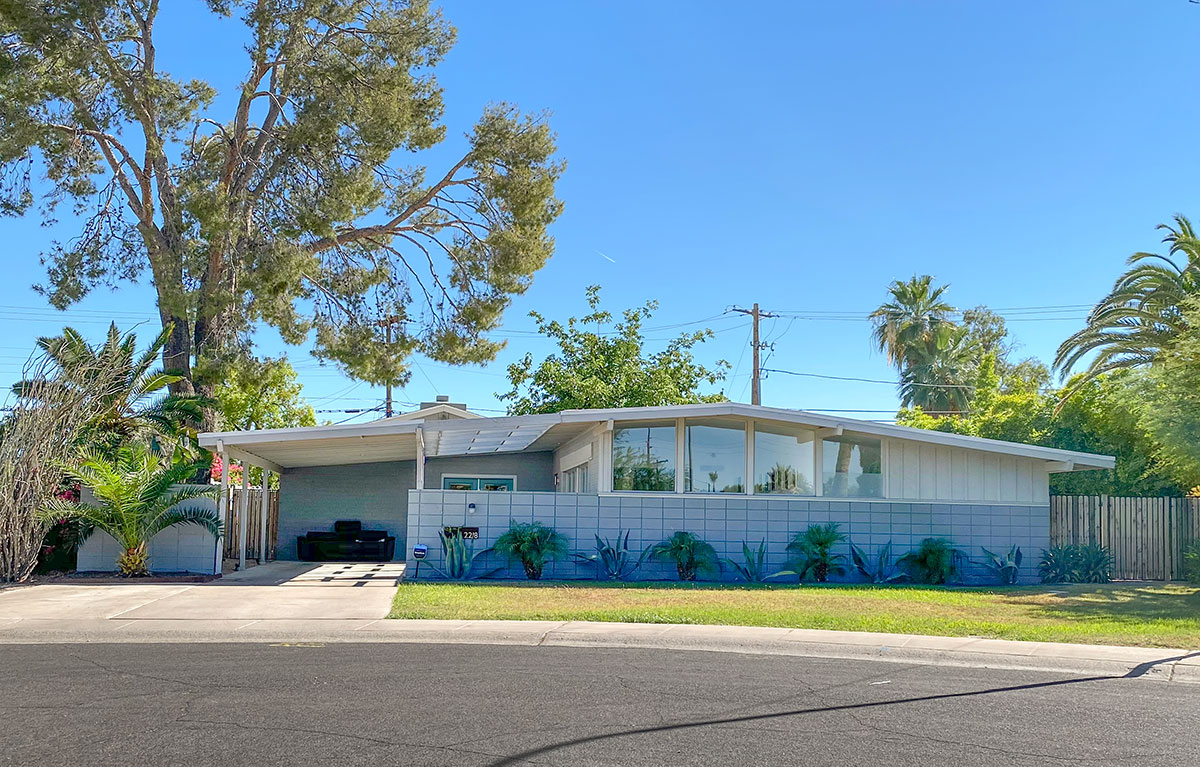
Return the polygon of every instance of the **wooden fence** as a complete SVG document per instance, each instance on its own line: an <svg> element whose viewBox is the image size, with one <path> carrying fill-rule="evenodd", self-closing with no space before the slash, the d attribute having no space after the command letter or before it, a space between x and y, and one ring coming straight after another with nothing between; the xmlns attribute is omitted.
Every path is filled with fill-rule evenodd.
<svg viewBox="0 0 1200 767"><path fill-rule="evenodd" d="M240 498L243 491L238 487L230 487L228 498L228 507L224 517L225 521L224 556L228 558L235 558L239 556L240 527L238 516ZM261 489L252 488L247 491L248 495L247 518L247 542L246 555L248 559L259 559L260 532L261 526ZM274 560L276 555L278 527L278 491L269 491L267 525L267 560Z"/></svg>
<svg viewBox="0 0 1200 767"><path fill-rule="evenodd" d="M1183 550L1200 538L1200 498L1138 497L1099 496L1051 496L1051 544L1056 545L1095 543L1108 548L1114 558L1113 579L1174 580L1183 578Z"/></svg>

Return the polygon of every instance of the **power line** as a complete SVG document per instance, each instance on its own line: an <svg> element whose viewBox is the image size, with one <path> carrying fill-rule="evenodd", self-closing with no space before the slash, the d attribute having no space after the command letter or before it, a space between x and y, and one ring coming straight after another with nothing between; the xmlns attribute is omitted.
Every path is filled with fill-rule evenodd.
<svg viewBox="0 0 1200 767"><path fill-rule="evenodd" d="M762 372L785 374L795 376L834 380L861 382L881 384L896 385L897 381L840 376L803 372L764 368ZM952 388L973 389L976 387L969 385L912 383L909 385L930 388Z"/></svg>

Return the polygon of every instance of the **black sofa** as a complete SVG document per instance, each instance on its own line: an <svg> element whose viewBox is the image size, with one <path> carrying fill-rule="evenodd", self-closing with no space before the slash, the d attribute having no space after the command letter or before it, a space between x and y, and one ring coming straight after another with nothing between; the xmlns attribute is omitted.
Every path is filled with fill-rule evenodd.
<svg viewBox="0 0 1200 767"><path fill-rule="evenodd" d="M303 561L363 561L380 562L393 560L395 551L395 536L389 536L385 530L363 530L360 520L341 520L335 522L333 531L311 531L297 538L298 558Z"/></svg>

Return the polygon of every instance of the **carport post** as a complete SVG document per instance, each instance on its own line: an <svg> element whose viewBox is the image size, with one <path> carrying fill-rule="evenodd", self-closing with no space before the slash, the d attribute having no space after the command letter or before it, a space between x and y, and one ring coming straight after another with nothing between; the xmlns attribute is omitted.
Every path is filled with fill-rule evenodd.
<svg viewBox="0 0 1200 767"><path fill-rule="evenodd" d="M415 488L423 491L425 482L425 453L423 435L423 431L419 426L415 431L416 446L415 469Z"/></svg>
<svg viewBox="0 0 1200 767"><path fill-rule="evenodd" d="M245 571L246 562L247 530L249 484L250 464L243 459L242 464L242 474L241 491L239 502L238 518L239 522L239 571Z"/></svg>
<svg viewBox="0 0 1200 767"><path fill-rule="evenodd" d="M218 442L217 449L221 463L221 475L219 501L219 516L222 522L221 532L217 537L213 575L221 575L223 570L224 548L224 538L229 522L229 457L223 442Z"/></svg>
<svg viewBox="0 0 1200 767"><path fill-rule="evenodd" d="M270 472L266 467L262 467L262 486L260 504L260 536L258 554L258 564L264 564L267 560L267 528L269 512L269 480Z"/></svg>

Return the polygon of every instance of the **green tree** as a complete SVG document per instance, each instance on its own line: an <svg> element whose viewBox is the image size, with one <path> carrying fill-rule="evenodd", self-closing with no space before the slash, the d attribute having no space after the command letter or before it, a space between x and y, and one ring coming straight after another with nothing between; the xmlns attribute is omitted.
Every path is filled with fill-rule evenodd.
<svg viewBox="0 0 1200 767"><path fill-rule="evenodd" d="M181 376L171 390L211 396L226 364L239 358L256 326L271 325L291 344L314 338L316 356L337 362L348 375L374 383L407 381L409 356L417 352L454 365L492 360L503 343L486 339L514 295L525 291L554 248L546 229L562 211L554 187L563 168L544 115L524 115L508 104L489 105L446 167L433 171L412 158L444 141L443 100L434 69L453 43L455 31L426 0L207 0L209 12L241 18L246 42L246 74L221 111L209 82L176 78L159 67L159 0L46 3L41 0L13 0L0 6L0 212L20 216L41 199L43 216L51 220L59 203L72 203L83 217L81 228L45 253L49 279L42 289L55 307L65 308L99 286L117 286L150 272L163 327L173 329L164 350L164 367ZM392 343L382 341L379 321L393 325Z"/></svg>
<svg viewBox="0 0 1200 767"><path fill-rule="evenodd" d="M1162 224L1158 228L1167 232L1162 241L1170 246L1168 255L1138 252L1128 258L1129 269L1118 278L1113 288L1090 312L1085 327L1072 335L1060 345L1055 358L1055 368L1065 374L1090 354L1094 354L1082 376L1075 379L1075 385L1066 387L1062 394L1068 397L1088 382L1105 373L1149 365L1189 329L1183 309L1184 302L1190 297L1200 294L1200 242L1189 220L1181 215L1175 215L1175 226Z"/></svg>
<svg viewBox="0 0 1200 767"><path fill-rule="evenodd" d="M1169 349L1163 351L1142 375L1132 376L1125 400L1157 444L1156 458L1183 487L1192 490L1200 485L1200 334L1189 328L1200 328L1200 297L1192 297L1182 303L1183 319L1189 330L1179 336Z"/></svg>
<svg viewBox="0 0 1200 767"><path fill-rule="evenodd" d="M644 324L657 308L657 302L649 301L642 308L625 310L620 321L600 307L600 287L593 285L586 290L590 312L581 318L570 317L564 325L531 311L539 332L557 344L559 350L536 364L531 353L507 369L512 389L498 397L508 402L508 413L514 415L557 412L568 409L633 407L725 401L723 393L700 394L701 385L714 385L723 380L730 366L720 359L711 368L697 363L691 350L714 335L708 330L681 333L658 352L645 351Z"/></svg>
<svg viewBox="0 0 1200 767"><path fill-rule="evenodd" d="M302 385L298 382L296 372L286 358L251 360L231 367L216 389L216 396L222 415L222 428L232 430L316 426L315 412L302 398Z"/></svg>
<svg viewBox="0 0 1200 767"><path fill-rule="evenodd" d="M941 415L959 413L967 410L971 399L973 371L976 357L966 327L942 323L935 329L925 345L915 347L907 353L906 365L900 375L899 394L902 406L917 406L928 412Z"/></svg>
<svg viewBox="0 0 1200 767"><path fill-rule="evenodd" d="M204 464L181 461L165 462L142 444L121 447L114 456L86 448L80 450L74 463L63 467L73 478L92 490L96 503L77 503L56 498L46 507L46 514L56 518L71 518L81 522L81 542L96 529L111 535L123 549L117 560L118 571L124 576L144 576L150 574L149 541L161 531L176 525L191 524L200 526L215 536L220 534L221 522L214 506L189 503L197 499L214 497L218 488L182 484L204 468Z"/></svg>
<svg viewBox="0 0 1200 767"><path fill-rule="evenodd" d="M938 329L952 324L951 316L956 310L942 298L950 285L933 287L931 275L914 276L908 281L895 281L887 288L891 299L868 315L873 325L872 340L878 350L886 355L889 364L902 371L912 363L915 355L927 352L936 341Z"/></svg>
<svg viewBox="0 0 1200 767"><path fill-rule="evenodd" d="M113 323L103 343L93 346L75 328L65 327L62 336L40 338L36 344L59 371L54 378L22 381L14 387L17 394L40 392L45 396L49 386L61 386L78 390L79 396L89 398L96 410L80 434L80 441L112 454L121 445L139 442L161 449L190 448L190 439L202 416L203 399L193 395L172 395L166 389L179 380L179 376L165 373L155 365L170 335L170 328L165 328L146 350L138 352L135 332L121 334Z"/></svg>
<svg viewBox="0 0 1200 767"><path fill-rule="evenodd" d="M1138 414L1129 406L1132 371L1101 376L1078 386L1073 396L1060 408L1056 408L1062 394L1059 390L1042 391L1036 386L1003 389L993 357L987 356L979 366L969 415L938 419L917 409L902 409L897 415L898 424L994 439L1116 456L1116 467L1111 470L1051 474L1050 487L1053 494L1179 495L1187 490L1160 457L1158 446Z"/></svg>

